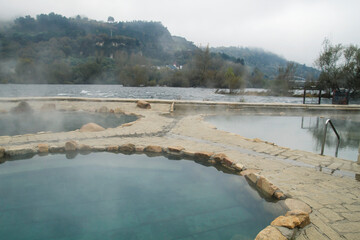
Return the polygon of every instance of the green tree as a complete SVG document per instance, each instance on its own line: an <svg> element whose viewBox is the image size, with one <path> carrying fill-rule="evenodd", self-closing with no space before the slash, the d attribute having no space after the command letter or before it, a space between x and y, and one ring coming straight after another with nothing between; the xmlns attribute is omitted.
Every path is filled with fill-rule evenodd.
<svg viewBox="0 0 360 240"><path fill-rule="evenodd" d="M294 62L288 62L286 66L287 67L280 66L278 69L278 74L273 83L271 87L272 92L276 94L277 95L288 95L289 91L292 87L292 82L294 79L295 73L297 66Z"/></svg>
<svg viewBox="0 0 360 240"><path fill-rule="evenodd" d="M356 45L352 45L344 46L340 44L335 45L331 44L329 40L325 39L323 45L323 49L320 54L318 58L316 59L315 64L321 71L319 79L319 83L321 87L326 89L329 93L335 90L346 89L352 94L353 94L360 90L360 49Z"/></svg>
<svg viewBox="0 0 360 240"><path fill-rule="evenodd" d="M318 58L316 59L315 64L321 71L319 78L319 83L322 88L326 88L330 92L335 89L339 89L339 80L341 77L342 72L340 64L340 59L342 54L343 46L340 44L333 46L328 39L325 39L323 43L323 49Z"/></svg>
<svg viewBox="0 0 360 240"><path fill-rule="evenodd" d="M360 90L360 48L354 45L349 45L348 47L344 48L343 52L344 58L344 64L342 68L343 81L341 85L346 87L349 91L350 93L354 93L359 90Z"/></svg>
<svg viewBox="0 0 360 240"><path fill-rule="evenodd" d="M229 67L226 72L225 75L225 81L228 86L230 94L234 93L234 90L239 88L241 85L241 77L234 74L233 68Z"/></svg>
<svg viewBox="0 0 360 240"><path fill-rule="evenodd" d="M250 87L257 88L263 88L265 83L264 82L264 75L260 70L260 69L256 67L252 73L249 79L249 83Z"/></svg>

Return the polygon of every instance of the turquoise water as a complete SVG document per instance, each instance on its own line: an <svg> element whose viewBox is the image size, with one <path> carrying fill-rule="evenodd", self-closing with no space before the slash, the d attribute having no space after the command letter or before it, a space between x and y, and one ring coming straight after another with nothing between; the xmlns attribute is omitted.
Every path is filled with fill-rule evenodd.
<svg viewBox="0 0 360 240"><path fill-rule="evenodd" d="M189 160L170 160L164 157L154 157L150 158L145 155L128 155L105 153L94 153L89 155L79 155L74 159L66 159L64 155L50 155L42 157L37 156L27 160L8 161L0 166L0 235L2 239L62 239L174 239L252 239L277 216L283 213L278 204L264 201L247 183L242 176L225 174L212 167L206 167Z"/></svg>
<svg viewBox="0 0 360 240"><path fill-rule="evenodd" d="M76 130L81 128L85 124L92 122L97 124L105 128L114 128L128 122L134 121L138 118L132 115L118 114L95 113L81 112L68 112L53 111L49 112L16 113L8 113L0 114L0 136L5 135L9 136L26 134L35 133L43 131L59 132Z"/></svg>
<svg viewBox="0 0 360 240"><path fill-rule="evenodd" d="M259 138L266 141L272 142L280 146L312 152L320 154L324 134L325 122L328 118L324 118L313 116L300 117L298 116L277 116L235 115L230 115L226 116L212 116L207 118L207 121L213 124L220 129L230 132L236 133L247 138ZM360 142L360 122L349 117L330 117L341 138L338 155L338 157L354 161L356 161L358 156L358 150ZM324 155L335 156L337 141L336 136L329 125L328 127Z"/></svg>

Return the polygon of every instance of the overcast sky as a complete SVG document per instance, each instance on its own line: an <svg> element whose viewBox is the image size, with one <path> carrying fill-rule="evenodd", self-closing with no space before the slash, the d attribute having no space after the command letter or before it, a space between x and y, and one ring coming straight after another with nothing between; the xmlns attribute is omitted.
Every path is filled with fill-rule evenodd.
<svg viewBox="0 0 360 240"><path fill-rule="evenodd" d="M219 1L201 0L103 0L0 0L0 20L14 19L19 16L30 15L34 17L38 14L54 12L69 17L80 15L93 19L106 21L108 16L113 16L116 21L148 20L161 21L173 35L182 36L193 42L197 45L214 47L219 46L233 46L258 47L276 53L290 60L311 65L320 52L323 39L328 38L331 42L347 44L351 43L359 45L360 41L360 0L223 0Z"/></svg>

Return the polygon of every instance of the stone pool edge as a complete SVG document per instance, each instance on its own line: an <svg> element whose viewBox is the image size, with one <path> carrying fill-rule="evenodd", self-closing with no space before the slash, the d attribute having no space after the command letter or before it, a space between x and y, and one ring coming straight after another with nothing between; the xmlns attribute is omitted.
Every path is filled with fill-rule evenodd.
<svg viewBox="0 0 360 240"><path fill-rule="evenodd" d="M147 100L156 107L158 105L162 105L161 110L155 110L154 114L158 116L155 120L159 120L159 115L180 112L185 112L188 114L195 114L213 112L211 111L218 110L227 112L234 110L243 110L250 109L270 111L286 112L289 108L293 108L296 110L301 109L307 112L315 112L319 111L339 113L355 112L359 113L360 106L334 106L330 105L320 106L308 105L286 104L257 104L235 103L196 102L184 101L158 100ZM66 104L81 102L86 105L90 102L106 105L112 103L131 104L132 110L124 112L134 112L135 107L136 99L128 99L124 100L120 99L95 99L75 98L77 99L69 98L23 98L19 99L11 99L9 102L15 102L14 103L25 100L34 102L51 101L67 102ZM46 138L40 138L30 144L25 145L27 142L18 141L11 144L4 148L3 154L8 153L16 155L23 151L23 153L27 154L37 153L39 150L38 142L46 143ZM135 137L152 136L162 135L163 127L170 122L168 122L160 127L158 133L151 135L151 133L154 129L138 133L135 133ZM145 123L149 124L149 119L145 119L150 116L149 111L144 109L137 109L136 113L142 115L141 113L144 113L143 118L138 119L137 123L131 125L136 125L145 121ZM278 230L273 227L264 228L264 234L278 234ZM76 140L83 141L90 137L91 133L87 133L80 139L78 134ZM51 151L62 148L62 146L54 144L50 146ZM115 151L121 145L115 145L107 144L107 147L114 147L109 149L110 150ZM107 133L103 135L103 139L121 136L116 134L111 136ZM92 145L98 152L105 146ZM276 146L272 147L270 144L258 142L260 143L255 143L260 146L266 144L273 148L279 148ZM60 143L64 144L65 139L59 139L52 142ZM139 150L144 150L145 148L140 145L135 147ZM79 148L86 149L86 144L80 145ZM68 139L74 137L74 134L69 134ZM256 175L256 171L255 173L256 179L260 179L260 175ZM0 99L0 102L7 102L5 99ZM69 106L68 110L76 110ZM271 151L267 149L256 152L267 151ZM317 219L317 226L319 227L319 219ZM303 155L303 152L298 152L299 155ZM108 131L116 131L116 129L112 129ZM145 139L150 142L153 139ZM160 148L165 149L164 144ZM185 152L194 153L194 152L185 151ZM285 229L282 229L285 235ZM160 119L160 121L164 121L164 119ZM136 130L140 128L132 128ZM100 141L100 139L96 139L96 141ZM309 231L308 237L310 235L310 230ZM245 141L252 141L248 139ZM159 121L155 125L160 123ZM313 230L311 234L314 234ZM326 226L323 227L325 230Z"/></svg>
<svg viewBox="0 0 360 240"><path fill-rule="evenodd" d="M92 152L106 152L128 154L147 154L171 156L175 157L186 158L196 161L205 162L211 165L219 164L234 174L240 175L245 177L250 185L262 194L275 200L283 200L282 205L288 211L284 216L280 216L273 220L271 224L261 231L256 237L256 239L293 239L299 230L310 224L310 219L309 215L312 210L308 205L300 200L294 199L288 196L276 186L263 176L251 170L247 170L242 164L236 162L223 153L218 153L202 151L197 152L187 151L183 146L173 146L163 147L155 145L137 146L133 143L129 143L120 145L96 146L91 146L84 144L80 144L76 141L68 141L62 146L57 144L53 145L46 143L40 143L34 146L24 148L20 147L13 149L7 149L0 147L0 161L5 160L28 158L36 155L59 154L68 154L76 156L76 154L88 154Z"/></svg>

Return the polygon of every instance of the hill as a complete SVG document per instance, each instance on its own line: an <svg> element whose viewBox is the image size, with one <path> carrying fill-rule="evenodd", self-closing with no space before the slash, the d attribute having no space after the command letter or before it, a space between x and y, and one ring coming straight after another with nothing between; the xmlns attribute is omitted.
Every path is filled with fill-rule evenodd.
<svg viewBox="0 0 360 240"><path fill-rule="evenodd" d="M259 48L235 47L219 47L215 48L210 48L210 51L216 53L223 53L233 57L242 59L246 65L252 69L252 72L256 68L260 70L264 75L265 78L270 79L274 79L278 72L278 68L281 66L285 67L288 61L284 58L274 53L269 52ZM309 74L315 77L319 76L319 71L311 67L297 63L296 77L307 78Z"/></svg>

